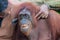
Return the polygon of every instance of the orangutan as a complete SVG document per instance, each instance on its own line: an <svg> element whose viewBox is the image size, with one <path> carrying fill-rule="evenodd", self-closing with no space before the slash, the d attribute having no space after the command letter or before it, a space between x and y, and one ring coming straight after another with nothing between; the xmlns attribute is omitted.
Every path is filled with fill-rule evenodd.
<svg viewBox="0 0 60 40"><path fill-rule="evenodd" d="M49 16L47 20L48 24L49 24L52 35L52 40L59 40L60 36L60 30L59 32L60 28L60 21L59 23L60 18L60 14L57 12L53 10L50 10L50 12Z"/></svg>
<svg viewBox="0 0 60 40"><path fill-rule="evenodd" d="M35 18L36 14L40 11L40 8L38 6L34 5L31 3L23 3L18 6L20 7L14 6L9 6L8 4L8 7L5 11L5 13L8 13L8 15L3 17L2 24L1 22L0 35L0 40L56 40L56 39L58 36L59 34L60 36L59 28L60 30L59 26L60 28L60 26L59 23L60 25L59 21L60 17L59 19L60 15L58 14L56 14L58 13L52 10L49 10L50 14L49 12L49 15L47 19L43 19L37 20L37 18ZM15 22L17 19L18 21L17 22L17 26L16 26ZM15 17L18 16L17 18ZM15 25L16 27L15 29ZM10 5L11 5L11 4L10 3ZM8 11L7 12L7 10L8 10ZM13 10L14 10L14 11L13 12ZM12 38L13 36L13 39Z"/></svg>
<svg viewBox="0 0 60 40"><path fill-rule="evenodd" d="M26 2L28 3L23 3L20 5L20 9L18 13L19 13L18 16L18 21L17 28L18 26L15 37L16 39L13 40L51 40L51 30L50 32L49 27L45 19L41 19L40 21L35 18L35 15L40 11L39 7L36 7L38 6L31 4L33 3L30 3Z"/></svg>
<svg viewBox="0 0 60 40"><path fill-rule="evenodd" d="M60 25L59 19L60 21L60 16L56 11L50 10L49 9L49 14L47 19L43 19L37 20L37 18L35 18L35 15L40 11L39 7L36 6L30 3L24 3L20 5L20 11L17 13L19 13L18 18L18 24L17 25L18 27L16 33L17 31L16 35L15 39L16 37L16 40L58 40L60 33L59 31L60 29L59 27L60 27L59 23Z"/></svg>
<svg viewBox="0 0 60 40"><path fill-rule="evenodd" d="M17 13L16 14L17 9L16 11L15 8L18 9L16 7L9 3L8 4L8 5L6 9L1 12L0 13L0 40L12 40L13 35L15 28L16 24L16 20L18 19L16 19ZM12 6L12 7L11 8L11 6ZM12 10L13 10L13 11L12 12Z"/></svg>

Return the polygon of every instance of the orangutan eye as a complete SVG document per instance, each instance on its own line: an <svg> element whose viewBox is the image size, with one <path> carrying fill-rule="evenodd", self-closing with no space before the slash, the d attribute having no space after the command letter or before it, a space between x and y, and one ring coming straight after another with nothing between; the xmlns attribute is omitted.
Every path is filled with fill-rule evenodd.
<svg viewBox="0 0 60 40"><path fill-rule="evenodd" d="M29 19L29 15L25 14L20 14L20 19L27 18L25 19Z"/></svg>
<svg viewBox="0 0 60 40"><path fill-rule="evenodd" d="M20 19L22 19L24 15L22 14L20 14Z"/></svg>
<svg viewBox="0 0 60 40"><path fill-rule="evenodd" d="M28 19L30 17L26 14L24 14L24 17Z"/></svg>

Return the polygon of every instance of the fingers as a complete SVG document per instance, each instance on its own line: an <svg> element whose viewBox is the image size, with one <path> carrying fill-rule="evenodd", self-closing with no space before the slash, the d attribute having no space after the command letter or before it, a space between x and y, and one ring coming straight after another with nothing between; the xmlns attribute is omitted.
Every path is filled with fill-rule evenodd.
<svg viewBox="0 0 60 40"><path fill-rule="evenodd" d="M36 14L35 18L37 18L40 14L41 16L42 11L41 11L37 14Z"/></svg>
<svg viewBox="0 0 60 40"><path fill-rule="evenodd" d="M36 13L38 14L34 17L38 20L42 19L40 18L44 19L48 17L49 11L48 7L46 5L42 5L40 8L40 12L38 13Z"/></svg>
<svg viewBox="0 0 60 40"><path fill-rule="evenodd" d="M48 18L48 14L46 14L45 13L44 18Z"/></svg>
<svg viewBox="0 0 60 40"><path fill-rule="evenodd" d="M48 17L48 13L45 13L42 12L38 13L35 17L37 20L44 19Z"/></svg>
<svg viewBox="0 0 60 40"><path fill-rule="evenodd" d="M41 19L39 18L44 18L44 14L42 14L36 19L39 20Z"/></svg>

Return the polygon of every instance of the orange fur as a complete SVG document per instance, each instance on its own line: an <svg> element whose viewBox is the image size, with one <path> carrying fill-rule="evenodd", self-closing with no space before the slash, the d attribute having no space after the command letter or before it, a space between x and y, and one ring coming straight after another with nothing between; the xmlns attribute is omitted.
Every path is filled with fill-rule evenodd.
<svg viewBox="0 0 60 40"><path fill-rule="evenodd" d="M9 10L5 12L9 13L8 11L10 11L11 12L10 15L7 16L7 17L4 18L3 22L2 22L2 26L1 27L2 27L2 30L0 32L1 35L7 35L7 37L11 37L12 36L13 30L15 31L13 36L13 40L28 40L28 38L26 36L24 36L24 34L20 32L20 29L19 29L18 23L16 29L14 30L14 27L12 26L12 24L10 24L13 18L15 18L16 15L18 15L19 13L25 6L27 9L30 10L33 19L33 25L34 25L34 28L32 29L32 31L30 35L33 35L31 36L31 40L52 40L51 37L53 37L53 40L56 40L56 36L60 35L60 22L59 22L60 21L60 15L56 12L52 10L51 9L49 14L48 19L40 19L38 22L34 17L35 17L35 15L39 12L40 9L39 9L39 7L37 6L32 4L32 3L26 2L26 3L23 3L17 7L12 6L14 11L12 11L9 8L7 8ZM4 33L2 33L4 31ZM11 30L12 27L12 30ZM51 35L52 32L52 35ZM14 13L16 13L14 14ZM5 28L3 29L3 28ZM17 9L16 8L17 8ZM16 9L16 10L15 9ZM2 32L1 32L2 31Z"/></svg>
<svg viewBox="0 0 60 40"><path fill-rule="evenodd" d="M59 23L60 19L60 14L59 14L55 11L54 10L50 10L50 13L47 21L48 21L49 24L52 32L53 38L53 40L57 40L56 37L57 39L58 35L60 35L60 21Z"/></svg>
<svg viewBox="0 0 60 40"><path fill-rule="evenodd" d="M15 19L17 17L17 13L16 13L17 12L17 7L15 7L14 5L11 5L9 4L10 6L7 7L7 9L4 11L4 13L0 13L0 18L3 18L2 23L1 23L1 27L0 27L0 40L12 40L12 36L13 36L13 34L16 24L12 24L12 20ZM11 11L11 8L12 8L12 11ZM11 6L12 6L12 7Z"/></svg>

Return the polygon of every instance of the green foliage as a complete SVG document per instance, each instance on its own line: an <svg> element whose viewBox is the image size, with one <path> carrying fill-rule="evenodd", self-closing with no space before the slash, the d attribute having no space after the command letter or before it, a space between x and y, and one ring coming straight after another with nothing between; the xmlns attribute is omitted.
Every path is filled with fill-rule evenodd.
<svg viewBox="0 0 60 40"><path fill-rule="evenodd" d="M60 10L56 11L60 14Z"/></svg>

